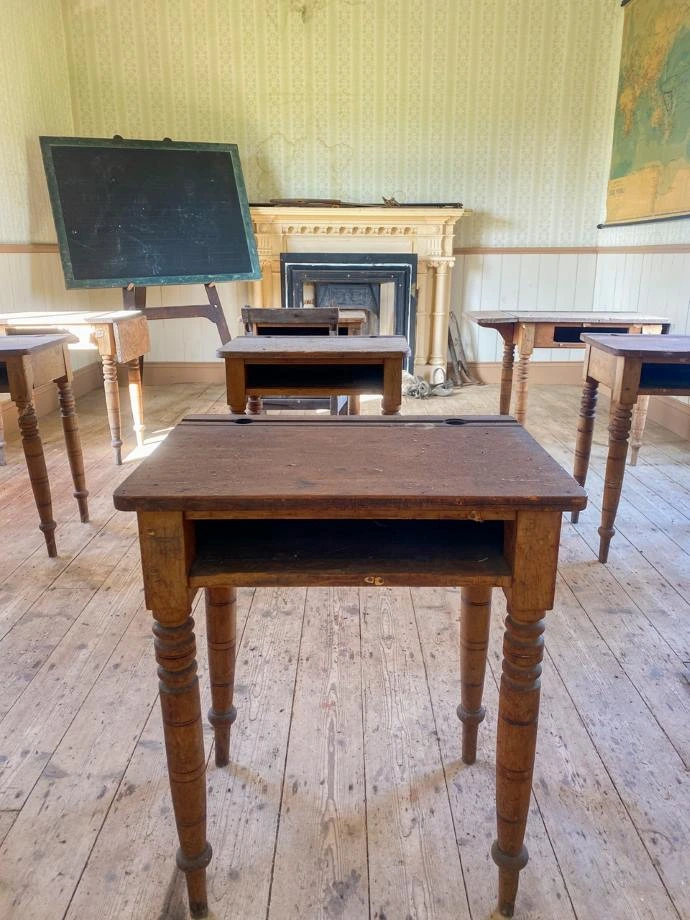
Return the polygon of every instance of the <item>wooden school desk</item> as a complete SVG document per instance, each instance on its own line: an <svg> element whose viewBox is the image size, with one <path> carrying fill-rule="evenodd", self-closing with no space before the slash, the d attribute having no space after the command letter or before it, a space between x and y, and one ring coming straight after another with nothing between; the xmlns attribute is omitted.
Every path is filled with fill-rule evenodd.
<svg viewBox="0 0 690 920"><path fill-rule="evenodd" d="M233 413L244 414L248 397L260 397L272 395L323 396L382 394L382 415L398 414L402 400L402 366L410 350L404 336L243 336L222 346L216 354L225 360L228 403Z"/></svg>
<svg viewBox="0 0 690 920"><path fill-rule="evenodd" d="M242 307L241 314L246 334L270 335L305 334L301 331L310 326L317 330L321 329L322 334L329 334L331 324L335 325L335 331L341 335L364 335L368 325L368 311L348 308L280 308Z"/></svg>
<svg viewBox="0 0 690 920"><path fill-rule="evenodd" d="M245 306L240 310L245 333L251 335L363 335L367 325L367 311L333 308L266 308ZM275 408L322 408L326 400L322 398L306 399L292 399L279 396L268 403ZM260 397L252 396L249 401L248 409L251 414L258 414L262 408L262 401ZM348 414L359 414L359 396L351 395L347 401ZM331 396L330 401L331 414L339 415L339 401L343 397Z"/></svg>
<svg viewBox="0 0 690 920"><path fill-rule="evenodd" d="M497 838L491 853L499 868L499 907L506 917L512 914L520 873L528 858L524 840L535 751L545 611L553 606L562 512L585 507L586 494L514 419L495 417L441 419L330 417L316 419L198 416L181 421L157 451L114 491L115 508L137 512L146 602L152 613L170 784L179 837L178 865L186 874L191 913L197 918L207 915L206 870L212 851L206 839L205 763L191 606L198 588L206 589L210 677L217 766L228 764L230 726L237 715L233 703L236 586L462 586L460 719L465 763L475 760L487 650L492 586L502 587L508 601L497 733Z"/></svg>
<svg viewBox="0 0 690 920"><path fill-rule="evenodd" d="M89 520L82 451L71 383L72 375L67 346L73 336L55 335L0 336L0 392L8 392L17 409L20 432L32 489L40 518L40 529L44 534L49 557L58 555L54 533L56 524L52 517L52 501L44 453L33 402L33 390L54 381L57 387L63 428L69 463L82 523Z"/></svg>
<svg viewBox="0 0 690 920"><path fill-rule="evenodd" d="M649 395L690 395L690 336L606 335L583 335L586 348L583 375L585 380L581 403L575 452L574 477L583 487L586 482L590 456L598 387L601 382L612 390L609 414L609 440L600 528L599 562L607 562L610 543L615 532L614 525L622 488L630 432L633 427L632 448L636 456L640 449ZM633 426L633 408L638 401L643 401L644 410L638 413ZM572 521L577 522L579 514L577 510L572 513Z"/></svg>
<svg viewBox="0 0 690 920"><path fill-rule="evenodd" d="M501 335L504 345L502 364L499 413L509 415L513 380L514 351L517 345L519 357L517 376L515 416L522 425L527 416L527 405L529 362L534 348L583 348L580 337L583 332L652 333L668 332L671 323L667 318L620 312L607 313L558 311L550 312L494 311L490 312L472 311L464 315L482 327L493 328Z"/></svg>
<svg viewBox="0 0 690 920"><path fill-rule="evenodd" d="M0 314L0 333L51 333L62 330L72 333L80 348L97 348L101 359L107 412L116 464L121 464L121 425L120 402L117 374L117 364L127 365L130 402L134 425L134 431L138 446L143 444L143 404L140 360L150 349L147 320L142 312L133 310L111 312L52 312Z"/></svg>

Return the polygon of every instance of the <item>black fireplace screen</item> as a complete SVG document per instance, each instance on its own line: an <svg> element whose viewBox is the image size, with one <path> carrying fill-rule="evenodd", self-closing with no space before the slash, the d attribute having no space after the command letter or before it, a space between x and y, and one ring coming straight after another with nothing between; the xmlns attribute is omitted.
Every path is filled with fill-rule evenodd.
<svg viewBox="0 0 690 920"><path fill-rule="evenodd" d="M394 287L394 334L405 336L410 347L410 356L407 361L407 370L413 372L415 345L417 254L343 253L282 253L281 258L281 286L282 306L289 308L304 308L304 284L314 284L316 306L354 307L369 310L375 318L375 327L378 327L381 307L380 285L392 283Z"/></svg>

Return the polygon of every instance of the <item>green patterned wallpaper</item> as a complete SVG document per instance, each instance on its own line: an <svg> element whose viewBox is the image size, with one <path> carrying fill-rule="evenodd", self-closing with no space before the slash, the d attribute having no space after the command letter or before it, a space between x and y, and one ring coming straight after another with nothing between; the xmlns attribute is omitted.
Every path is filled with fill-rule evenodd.
<svg viewBox="0 0 690 920"><path fill-rule="evenodd" d="M24 242L53 240L55 236L37 137L40 133L72 134L73 127L61 0L2 0L0 14L0 128L2 139L0 146L0 242Z"/></svg>
<svg viewBox="0 0 690 920"><path fill-rule="evenodd" d="M34 145L30 142L31 214L21 213L26 180L21 163L29 134L69 132L86 135L237 142L251 201L307 195L373 203L385 195L403 201L460 200L476 214L460 223L459 244L491 246L585 246L627 242L670 242L690 239L690 222L597 232L596 224L603 219L623 16L619 0L190 0L62 0L64 32L59 21L59 0L5 0L17 14L2 18L8 57L0 65L7 80L15 72L23 79L22 99L0 102L26 111L13 114L17 147L0 153L0 175L20 176L12 204L0 204L0 238L42 241L54 238ZM71 94L65 83L64 36Z"/></svg>
<svg viewBox="0 0 690 920"><path fill-rule="evenodd" d="M621 18L618 0L374 0L65 0L76 131L80 134L227 141L239 144L250 199L308 196L371 202L391 195L402 201L460 200L478 213L465 224L461 240L486 245L573 245L594 243L605 189Z"/></svg>

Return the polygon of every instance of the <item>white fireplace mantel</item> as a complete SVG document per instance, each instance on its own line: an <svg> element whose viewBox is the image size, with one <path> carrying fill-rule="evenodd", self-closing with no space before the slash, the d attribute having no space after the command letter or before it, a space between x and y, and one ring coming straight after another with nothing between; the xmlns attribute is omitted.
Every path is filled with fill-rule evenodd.
<svg viewBox="0 0 690 920"><path fill-rule="evenodd" d="M464 209L437 206L395 207L332 207L256 206L251 209L262 273L261 280L250 284L252 304L256 306L280 306L281 298L280 255L287 252L342 253L414 253L418 256L415 372L434 382L442 382L446 376L448 326L450 310L450 277L454 262L453 249L454 228L457 221L470 212Z"/></svg>

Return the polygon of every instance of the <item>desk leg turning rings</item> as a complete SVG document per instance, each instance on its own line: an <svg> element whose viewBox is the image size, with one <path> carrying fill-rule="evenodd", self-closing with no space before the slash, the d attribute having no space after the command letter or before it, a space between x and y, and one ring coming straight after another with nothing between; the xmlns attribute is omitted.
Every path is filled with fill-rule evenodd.
<svg viewBox="0 0 690 920"><path fill-rule="evenodd" d="M208 714L209 721L213 727L215 740L215 762L217 767L223 767L229 763L229 748L231 725L235 721L237 713L233 704L236 646L236 605L237 589L229 587L206 588L205 593L209 671L212 700L212 706Z"/></svg>
<svg viewBox="0 0 690 920"><path fill-rule="evenodd" d="M211 860L212 850L206 839L206 801L205 762L193 619L189 616L177 626L166 626L156 622L153 628L159 679L160 699L172 800L180 846L177 857L177 865L186 875L190 912L193 918L207 917L206 867Z"/></svg>
<svg viewBox="0 0 690 920"><path fill-rule="evenodd" d="M102 355L102 367L104 382L104 389L109 426L111 434L111 445L115 453L115 465L122 465L122 456L121 419L117 364L115 358L109 355Z"/></svg>
<svg viewBox="0 0 690 920"><path fill-rule="evenodd" d="M599 561L603 563L607 562L610 543L615 532L614 523L620 499L625 468L632 413L632 405L612 401L610 414L609 433L609 443L603 495L601 525L598 530L600 536Z"/></svg>
<svg viewBox="0 0 690 920"><path fill-rule="evenodd" d="M474 764L476 757L478 727L485 717L485 709L482 702L489 636L492 587L480 586L462 587L461 598L460 642L461 668L461 703L457 708L457 714L462 723L462 761L467 764Z"/></svg>
<svg viewBox="0 0 690 920"><path fill-rule="evenodd" d="M43 532L49 557L53 558L57 556L55 534L56 524L52 516L52 501L46 463L35 410L31 401L16 400L19 427L31 485L40 519L39 529Z"/></svg>
<svg viewBox="0 0 690 920"><path fill-rule="evenodd" d="M77 501L79 509L81 522L86 524L89 520L89 515L87 499L89 493L86 487L83 458L78 422L75 410L75 403L71 384L66 377L56 381L57 386L62 425L73 482L75 488L73 494Z"/></svg>
<svg viewBox="0 0 690 920"><path fill-rule="evenodd" d="M598 395L598 381L587 377L585 382L581 399L575 450L573 476L580 485L584 487L586 481L590 459L594 425L596 414L596 406ZM579 519L579 511L572 511L571 516L571 521L576 524Z"/></svg>
<svg viewBox="0 0 690 920"><path fill-rule="evenodd" d="M500 687L496 761L497 839L492 848L492 856L499 869L499 913L509 918L513 915L520 871L528 862L528 855L523 843L528 815L536 744L540 694L540 681L544 642L543 637L544 628L543 611L510 611L505 621L502 674Z"/></svg>

